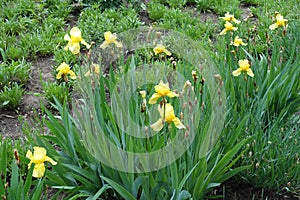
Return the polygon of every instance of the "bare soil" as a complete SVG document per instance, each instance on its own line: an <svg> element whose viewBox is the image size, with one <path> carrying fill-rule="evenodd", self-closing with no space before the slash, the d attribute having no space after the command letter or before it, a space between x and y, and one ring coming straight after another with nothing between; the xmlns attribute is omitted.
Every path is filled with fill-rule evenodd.
<svg viewBox="0 0 300 200"><path fill-rule="evenodd" d="M246 183L242 183L234 179L230 179L222 184L222 185L214 190L211 195L221 195L224 197L215 199L218 200L300 200L300 196L287 192L283 192L279 193L275 191L267 191L261 188L256 188L251 185Z"/></svg>
<svg viewBox="0 0 300 200"><path fill-rule="evenodd" d="M25 86L26 92L19 107L16 111L12 110L2 110L0 107L0 136L2 136L2 139L9 137L15 139L19 138L23 136L21 128L21 121L26 121L29 123L31 122L31 118L35 113L39 114L41 102L44 102L42 95L43 94L42 83L40 82L44 81L53 80L53 71L52 67L54 64L53 57L38 57L37 60L33 61L33 65L30 76L30 79Z"/></svg>

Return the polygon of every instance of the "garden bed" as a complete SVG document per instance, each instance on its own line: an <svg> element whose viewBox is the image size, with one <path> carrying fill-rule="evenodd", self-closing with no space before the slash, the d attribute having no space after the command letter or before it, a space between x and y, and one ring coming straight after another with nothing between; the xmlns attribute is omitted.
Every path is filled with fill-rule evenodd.
<svg viewBox="0 0 300 200"><path fill-rule="evenodd" d="M297 1L281 2L280 6L271 1L261 2L254 0L245 1L235 0L229 4L219 0L209 1L128 1L124 2L118 1L64 1L54 0L37 4L33 1L17 0L0 3L2 8L11 7L0 14L3 41L0 45L0 77L0 136L2 140L0 147L0 194L10 199L18 187L24 188L21 193L34 199L43 198L60 199L64 198L143 199L197 199L211 197L222 199L300 199L300 160L299 156L300 124L300 85L298 64L300 60L299 51L299 19L296 14L299 7ZM166 165L168 159L152 160L155 170L150 170L153 165L143 162L143 157L130 157L130 152L155 151L178 139L190 142L186 152ZM26 152L37 145L47 149L47 155L58 163L47 164L45 175L28 180L36 171L27 167L29 160L34 161ZM72 45L72 30L78 26L81 32L79 52L69 47L64 49L68 42ZM128 158L117 161L119 155L109 152L110 159L103 159L107 154L95 141L100 142L107 151L113 149L112 144L125 151ZM124 109L128 111L133 120L143 128L124 129L128 124ZM71 67L66 74L57 68L65 62ZM141 160L138 166L128 167L127 160ZM151 79L152 83L137 78L140 73ZM154 122L158 119L170 125L161 127ZM133 134L143 132L152 136L142 137ZM232 23L236 30L223 25L227 22ZM185 148L186 143L178 142L178 149ZM221 130L214 135L208 135L211 130ZM233 13L235 17L226 18L227 12ZM167 89L169 93L160 93L159 88ZM106 31L111 31L111 39L107 39ZM199 120L199 126L194 127L193 120ZM140 81L126 83L127 79ZM220 123L210 123L213 118ZM101 138L102 131L108 139ZM165 108L162 116L160 108ZM70 39L66 39L66 34L70 35ZM163 149L159 155L166 153ZM186 116L191 116L190 122Z"/></svg>

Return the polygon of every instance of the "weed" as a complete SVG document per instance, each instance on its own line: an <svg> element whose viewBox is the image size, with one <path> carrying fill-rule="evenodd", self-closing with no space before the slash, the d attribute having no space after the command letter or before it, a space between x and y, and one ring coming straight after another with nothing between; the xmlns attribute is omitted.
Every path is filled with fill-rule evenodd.
<svg viewBox="0 0 300 200"><path fill-rule="evenodd" d="M14 83L9 87L5 86L0 92L0 106L4 109L11 109L13 110L17 108L20 104L25 91L22 87L23 86L16 84L18 83Z"/></svg>
<svg viewBox="0 0 300 200"><path fill-rule="evenodd" d="M44 93L45 96L44 96L48 103L55 103L55 99L62 103L66 101L67 103L70 99L69 92L69 87L64 82L60 84L59 84L55 82L44 82L43 81L42 86Z"/></svg>

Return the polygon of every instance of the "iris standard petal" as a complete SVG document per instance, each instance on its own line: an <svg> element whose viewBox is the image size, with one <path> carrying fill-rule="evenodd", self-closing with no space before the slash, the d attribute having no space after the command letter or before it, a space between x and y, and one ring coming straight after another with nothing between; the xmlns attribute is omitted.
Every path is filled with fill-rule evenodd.
<svg viewBox="0 0 300 200"><path fill-rule="evenodd" d="M118 47L120 48L122 47L122 43L117 41L117 37L115 33L113 34L109 31L104 33L104 37L105 41L100 45L100 48L104 49L108 47L110 44L114 44Z"/></svg>
<svg viewBox="0 0 300 200"><path fill-rule="evenodd" d="M38 163L45 162L46 154L47 152L45 151L47 150L41 147L34 147L33 157L33 161L34 163Z"/></svg>
<svg viewBox="0 0 300 200"><path fill-rule="evenodd" d="M32 151L28 150L26 154L26 157L30 159L34 158L33 157Z"/></svg>
<svg viewBox="0 0 300 200"><path fill-rule="evenodd" d="M162 96L166 96L170 91L169 85L167 83L163 83L163 81L159 81L161 82L159 84L155 86L155 91Z"/></svg>
<svg viewBox="0 0 300 200"><path fill-rule="evenodd" d="M155 55L156 55L162 52L159 48L155 47L153 51L154 51Z"/></svg>
<svg viewBox="0 0 300 200"><path fill-rule="evenodd" d="M247 44L243 42L241 38L238 37L240 36L236 36L233 42L231 41L230 45L238 46L243 45L243 46L247 45Z"/></svg>
<svg viewBox="0 0 300 200"><path fill-rule="evenodd" d="M79 28L77 27L73 27L70 31L70 36L72 43L77 43L81 42L82 38L81 36L81 32Z"/></svg>
<svg viewBox="0 0 300 200"><path fill-rule="evenodd" d="M113 34L109 31L108 31L104 33L104 38L107 42L109 40L112 35Z"/></svg>
<svg viewBox="0 0 300 200"><path fill-rule="evenodd" d="M157 93L164 94L165 95L170 89L168 84L163 83L163 81L159 81L161 82L159 84L155 86L155 90Z"/></svg>

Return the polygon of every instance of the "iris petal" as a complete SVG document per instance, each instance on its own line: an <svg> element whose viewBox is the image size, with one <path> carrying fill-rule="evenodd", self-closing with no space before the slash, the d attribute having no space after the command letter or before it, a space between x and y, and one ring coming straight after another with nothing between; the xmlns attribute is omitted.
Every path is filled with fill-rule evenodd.
<svg viewBox="0 0 300 200"><path fill-rule="evenodd" d="M232 72L233 76L239 76L241 73L241 69L240 68L236 70L235 70Z"/></svg>
<svg viewBox="0 0 300 200"><path fill-rule="evenodd" d="M175 124L176 128L181 129L185 128L184 129L186 128L181 122L179 119L180 118L175 117L173 120L174 124Z"/></svg>
<svg viewBox="0 0 300 200"><path fill-rule="evenodd" d="M249 68L247 71L247 74L252 77L254 77L254 75L253 71Z"/></svg>
<svg viewBox="0 0 300 200"><path fill-rule="evenodd" d="M149 126L153 129L153 130L157 132L161 130L162 129L164 125L163 120L161 117L160 119L156 121L156 122Z"/></svg>
<svg viewBox="0 0 300 200"><path fill-rule="evenodd" d="M149 102L147 103L151 104L155 104L157 101L161 96L160 94L156 93L154 93L149 100Z"/></svg>
<svg viewBox="0 0 300 200"><path fill-rule="evenodd" d="M72 79L76 79L76 74L71 70L69 72L71 80Z"/></svg>
<svg viewBox="0 0 300 200"><path fill-rule="evenodd" d="M32 176L36 178L40 178L44 176L45 171L45 167L44 163L37 163L39 164L35 164Z"/></svg>

